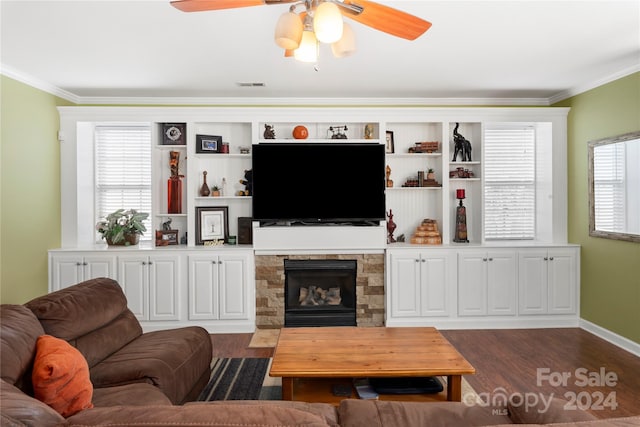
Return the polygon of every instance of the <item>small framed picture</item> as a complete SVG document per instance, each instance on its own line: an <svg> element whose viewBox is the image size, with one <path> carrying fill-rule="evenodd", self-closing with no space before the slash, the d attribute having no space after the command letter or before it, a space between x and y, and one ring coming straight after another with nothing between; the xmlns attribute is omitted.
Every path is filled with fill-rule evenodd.
<svg viewBox="0 0 640 427"><path fill-rule="evenodd" d="M202 135L198 134L196 137L196 153L218 153L222 151L222 136L208 135Z"/></svg>
<svg viewBox="0 0 640 427"><path fill-rule="evenodd" d="M386 131L386 153L394 153L394 135L393 131Z"/></svg>
<svg viewBox="0 0 640 427"><path fill-rule="evenodd" d="M162 123L163 145L186 145L186 123Z"/></svg>
<svg viewBox="0 0 640 427"><path fill-rule="evenodd" d="M207 242L216 241L220 241L227 242L229 233L228 218L228 206L221 206L219 207L196 207L196 245L203 245Z"/></svg>
<svg viewBox="0 0 640 427"><path fill-rule="evenodd" d="M158 242L156 242L156 246L173 245L178 245L178 230L157 230L156 235Z"/></svg>

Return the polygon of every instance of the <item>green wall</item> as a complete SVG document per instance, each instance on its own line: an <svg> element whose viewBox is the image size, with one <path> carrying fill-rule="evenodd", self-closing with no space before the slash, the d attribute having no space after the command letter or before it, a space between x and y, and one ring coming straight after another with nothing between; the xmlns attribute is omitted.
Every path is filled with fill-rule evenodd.
<svg viewBox="0 0 640 427"><path fill-rule="evenodd" d="M67 101L4 76L0 76L1 117L0 186L0 302L20 304L47 292L47 250L60 246L60 177L59 144L57 137L59 117L55 106L72 104Z"/></svg>
<svg viewBox="0 0 640 427"><path fill-rule="evenodd" d="M581 245L581 316L580 317L640 344L640 244L636 243L590 237L588 233L588 217L587 141L640 130L640 73L636 73L583 93L555 105L571 107L568 122L568 146L569 242Z"/></svg>
<svg viewBox="0 0 640 427"><path fill-rule="evenodd" d="M62 99L0 75L1 114L0 191L0 303L22 303L47 291L47 250L60 245L60 198L59 143L56 137L59 125L56 105L73 105ZM587 141L628 132L640 129L640 72L567 99L555 105L571 107L568 122L568 158L569 242L581 244L581 316L585 319L640 344L640 244L588 237Z"/></svg>

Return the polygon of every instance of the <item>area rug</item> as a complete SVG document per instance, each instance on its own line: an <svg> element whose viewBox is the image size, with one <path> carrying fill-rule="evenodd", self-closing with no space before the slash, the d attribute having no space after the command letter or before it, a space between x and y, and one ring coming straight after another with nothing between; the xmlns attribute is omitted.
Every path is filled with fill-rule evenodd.
<svg viewBox="0 0 640 427"><path fill-rule="evenodd" d="M281 378L268 376L272 358L215 358L212 363L212 370L211 379L201 393L198 399L200 401L229 400L281 400ZM462 392L463 400L468 403L480 402L479 397L463 376L462 381ZM446 389L446 377L440 377L442 384Z"/></svg>
<svg viewBox="0 0 640 427"><path fill-rule="evenodd" d="M199 401L232 400L271 400L280 399L281 393L281 382L275 382L273 378L269 377L268 372L271 360L270 358L215 358L212 362L211 376L209 381L198 398ZM268 378L266 387L262 387Z"/></svg>
<svg viewBox="0 0 640 427"><path fill-rule="evenodd" d="M276 345L279 335L280 329L257 329L254 333L248 347L251 348L272 348Z"/></svg>

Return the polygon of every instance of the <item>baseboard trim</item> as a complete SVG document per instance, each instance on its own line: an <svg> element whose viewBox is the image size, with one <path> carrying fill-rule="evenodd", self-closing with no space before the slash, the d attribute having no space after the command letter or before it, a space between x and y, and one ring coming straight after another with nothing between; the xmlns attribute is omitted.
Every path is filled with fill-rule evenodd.
<svg viewBox="0 0 640 427"><path fill-rule="evenodd" d="M615 345L620 348L640 357L640 344L639 344L609 330L584 319L580 319L579 323L579 327Z"/></svg>

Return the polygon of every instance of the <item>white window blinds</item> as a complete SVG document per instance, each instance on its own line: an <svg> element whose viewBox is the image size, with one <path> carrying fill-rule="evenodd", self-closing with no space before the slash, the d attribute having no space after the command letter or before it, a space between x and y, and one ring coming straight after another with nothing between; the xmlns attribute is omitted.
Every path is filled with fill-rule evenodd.
<svg viewBox="0 0 640 427"><path fill-rule="evenodd" d="M598 200L595 211L595 225L598 230L617 232L624 231L626 226L625 185L625 167L626 163L625 154L625 144L609 144L596 147L597 153L594 157L593 174L595 200Z"/></svg>
<svg viewBox="0 0 640 427"><path fill-rule="evenodd" d="M115 126L100 125L95 128L95 151L96 215L95 222L118 209L133 209L151 214L151 131L148 125L137 125ZM147 218L145 225L148 231L142 236L140 240L151 240L151 221Z"/></svg>
<svg viewBox="0 0 640 427"><path fill-rule="evenodd" d="M484 164L484 214L485 240L512 240L535 239L535 131L533 127L512 128L486 128L484 134L485 153Z"/></svg>

